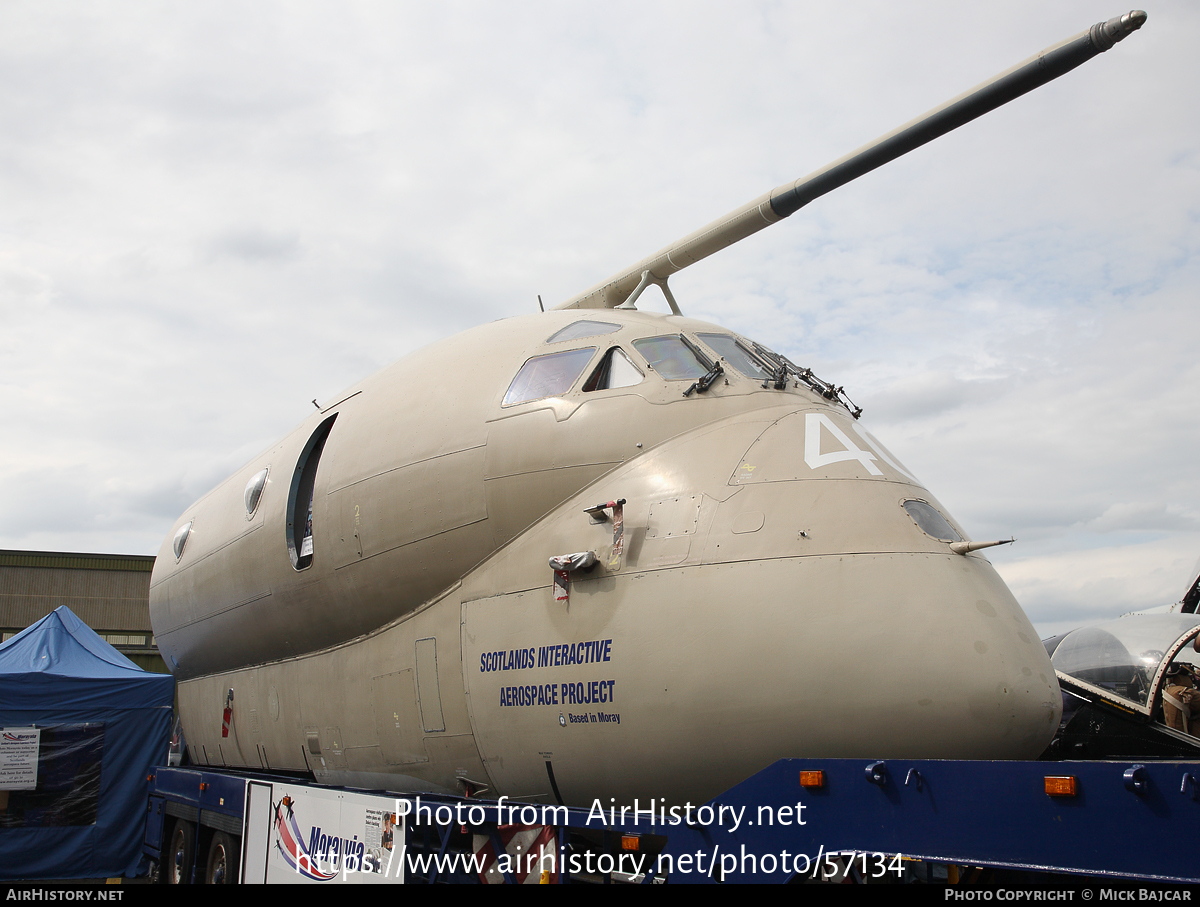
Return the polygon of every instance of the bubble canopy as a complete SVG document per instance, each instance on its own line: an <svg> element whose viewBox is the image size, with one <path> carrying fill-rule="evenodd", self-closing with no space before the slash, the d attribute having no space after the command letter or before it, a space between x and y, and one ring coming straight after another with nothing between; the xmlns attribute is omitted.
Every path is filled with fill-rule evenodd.
<svg viewBox="0 0 1200 907"><path fill-rule="evenodd" d="M1074 630L1059 639L1050 658L1061 679L1073 680L1147 711L1161 680L1161 674L1172 659L1197 664L1200 658L1191 646L1184 646L1200 632L1200 614L1162 614L1158 615L1132 615L1102 624Z"/></svg>

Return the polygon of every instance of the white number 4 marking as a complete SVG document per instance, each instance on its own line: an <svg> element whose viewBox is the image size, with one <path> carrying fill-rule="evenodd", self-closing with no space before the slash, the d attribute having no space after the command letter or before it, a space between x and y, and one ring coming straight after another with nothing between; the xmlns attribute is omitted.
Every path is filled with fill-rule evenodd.
<svg viewBox="0 0 1200 907"><path fill-rule="evenodd" d="M805 434L805 462L810 468L815 470L833 463L855 460L859 461L870 475L881 476L883 472L875 465L876 455L859 447L825 413L806 413ZM841 445L843 449L828 453L822 453L823 428Z"/></svg>

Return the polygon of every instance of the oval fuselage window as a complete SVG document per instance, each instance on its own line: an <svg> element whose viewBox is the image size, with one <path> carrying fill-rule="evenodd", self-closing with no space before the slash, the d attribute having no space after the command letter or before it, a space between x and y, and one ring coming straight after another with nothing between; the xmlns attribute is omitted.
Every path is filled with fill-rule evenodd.
<svg viewBox="0 0 1200 907"><path fill-rule="evenodd" d="M248 519L252 517L256 511L269 473L269 466L252 476L245 488L244 501Z"/></svg>

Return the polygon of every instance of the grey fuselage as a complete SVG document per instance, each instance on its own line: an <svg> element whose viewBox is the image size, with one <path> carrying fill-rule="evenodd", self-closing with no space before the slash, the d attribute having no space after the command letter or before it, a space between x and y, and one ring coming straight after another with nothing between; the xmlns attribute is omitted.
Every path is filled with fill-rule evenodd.
<svg viewBox="0 0 1200 907"><path fill-rule="evenodd" d="M413 354L350 390L188 509L177 525L192 524L178 562L167 538L153 574L150 608L159 646L179 680L180 707L193 759L204 763L312 771L321 780L378 787L487 788L499 795L554 799L548 765L566 802L653 795L674 802L707 797L782 756L1034 758L1055 734L1062 704L1054 672L1031 624L985 557L958 553L920 527L902 505L915 499L934 507L966 538L941 505L841 406L791 379L783 389L740 372L702 338L733 333L692 319L626 310L549 312L486 325ZM635 348L634 340L683 334L725 368L707 392L682 395L690 380L663 378ZM587 362L566 392L505 406L503 397L526 361L571 349ZM295 520L290 543L287 512L299 461L326 427L311 496L311 562L297 570ZM583 390L609 349L619 346L642 378L631 386ZM568 602L557 602L549 557L594 551L600 564L572 577ZM613 521L595 522L585 508L623 498L623 557L612 564ZM555 332L584 319L618 326L604 335L548 343ZM247 515L244 486L265 467L270 471L256 509ZM223 705L233 690L231 731L222 738Z"/></svg>

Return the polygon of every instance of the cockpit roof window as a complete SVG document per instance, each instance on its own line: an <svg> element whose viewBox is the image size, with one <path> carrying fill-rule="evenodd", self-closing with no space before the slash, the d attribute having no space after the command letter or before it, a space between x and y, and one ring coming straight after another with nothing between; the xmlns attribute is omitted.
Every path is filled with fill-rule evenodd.
<svg viewBox="0 0 1200 907"><path fill-rule="evenodd" d="M705 333L700 333L696 335L738 372L746 377L760 379L764 379L772 377L768 372L733 336L725 334Z"/></svg>
<svg viewBox="0 0 1200 907"><path fill-rule="evenodd" d="M505 407L564 393L571 388L595 353L595 346L534 357L526 361L510 385L502 403Z"/></svg>
<svg viewBox="0 0 1200 907"><path fill-rule="evenodd" d="M688 345L677 335L662 336L638 339L633 341L634 346L663 379L670 380L693 380L702 378L709 372L709 367L702 363Z"/></svg>
<svg viewBox="0 0 1200 907"><path fill-rule="evenodd" d="M561 329L547 339L546 343L553 343L580 339L612 333L620 330L621 325L612 323L586 320L582 320L573 323Z"/></svg>

